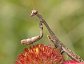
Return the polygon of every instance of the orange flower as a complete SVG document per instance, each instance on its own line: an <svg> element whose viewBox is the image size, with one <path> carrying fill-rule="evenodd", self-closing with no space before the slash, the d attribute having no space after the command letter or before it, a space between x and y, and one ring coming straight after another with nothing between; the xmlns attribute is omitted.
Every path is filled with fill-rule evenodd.
<svg viewBox="0 0 84 64"><path fill-rule="evenodd" d="M63 61L63 57L58 49L55 49L48 46L46 46L42 44L37 44L39 45L36 45L30 48L30 49L27 48L24 50L25 51L20 54L19 55L17 58L16 64L61 64Z"/></svg>

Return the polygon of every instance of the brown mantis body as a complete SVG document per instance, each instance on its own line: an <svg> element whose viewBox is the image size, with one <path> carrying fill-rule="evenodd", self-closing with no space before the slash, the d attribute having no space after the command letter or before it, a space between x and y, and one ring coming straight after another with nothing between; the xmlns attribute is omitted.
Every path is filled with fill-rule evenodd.
<svg viewBox="0 0 84 64"><path fill-rule="evenodd" d="M45 25L48 30L50 34L49 38L54 44L56 48L59 47L60 48L62 52L64 52L71 58L79 62L84 61L80 58L81 57L72 52L69 48L65 47L65 46L55 35L46 22L43 18L38 12L39 11L33 10L32 11L31 16L35 16L36 15L40 20L40 25L41 33L40 31L41 35L37 36L27 39L25 39L21 40L21 43L24 44L30 44L37 41L38 40L42 38L43 34L43 23Z"/></svg>

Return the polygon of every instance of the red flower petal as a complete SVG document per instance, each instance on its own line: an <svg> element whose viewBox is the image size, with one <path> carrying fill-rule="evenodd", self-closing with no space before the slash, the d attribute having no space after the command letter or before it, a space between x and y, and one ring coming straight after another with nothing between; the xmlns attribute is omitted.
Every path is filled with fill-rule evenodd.
<svg viewBox="0 0 84 64"><path fill-rule="evenodd" d="M66 61L62 64L84 64L84 62L78 62L74 60L69 60L67 61Z"/></svg>
<svg viewBox="0 0 84 64"><path fill-rule="evenodd" d="M48 46L46 46L42 44L38 44L38 45L31 47L30 49L26 48L23 53L19 54L18 58L17 59L16 64L52 64L59 63L59 64L63 62L63 57L58 49L55 49Z"/></svg>

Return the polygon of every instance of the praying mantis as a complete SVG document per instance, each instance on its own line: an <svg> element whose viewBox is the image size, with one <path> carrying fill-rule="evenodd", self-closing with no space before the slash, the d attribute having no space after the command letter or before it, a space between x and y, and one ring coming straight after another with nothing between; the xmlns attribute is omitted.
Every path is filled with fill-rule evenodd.
<svg viewBox="0 0 84 64"><path fill-rule="evenodd" d="M65 53L64 52L71 58L79 62L82 62L83 60L83 59L79 57L81 56L79 56L73 52L68 48L57 38L55 34L50 28L46 22L43 18L39 13L37 10L32 10L31 16L37 16L39 18L40 22L39 23L40 31L40 35L36 36L26 39L21 40L21 44L27 44L28 45L33 43L39 40L43 37L43 23L45 25L50 35L48 36L51 41L52 41L56 48L60 48L61 52L61 53Z"/></svg>

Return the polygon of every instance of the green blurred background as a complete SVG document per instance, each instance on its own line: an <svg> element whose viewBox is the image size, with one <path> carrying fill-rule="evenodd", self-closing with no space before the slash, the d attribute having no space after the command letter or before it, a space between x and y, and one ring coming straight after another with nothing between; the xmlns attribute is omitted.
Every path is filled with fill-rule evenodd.
<svg viewBox="0 0 84 64"><path fill-rule="evenodd" d="M34 36L39 34L38 21L39 20L35 17L31 18L30 15L32 9L37 9L44 17L51 28L58 37L64 44L75 52L79 55L84 59L84 0L0 0L0 64L15 64L15 61L18 54L23 51L24 48L29 46L22 45L20 44L20 40L26 38ZM52 45L52 44L47 38L48 32L44 26L44 33L45 33L43 38L39 41L34 44L36 44L40 42L48 45Z"/></svg>

